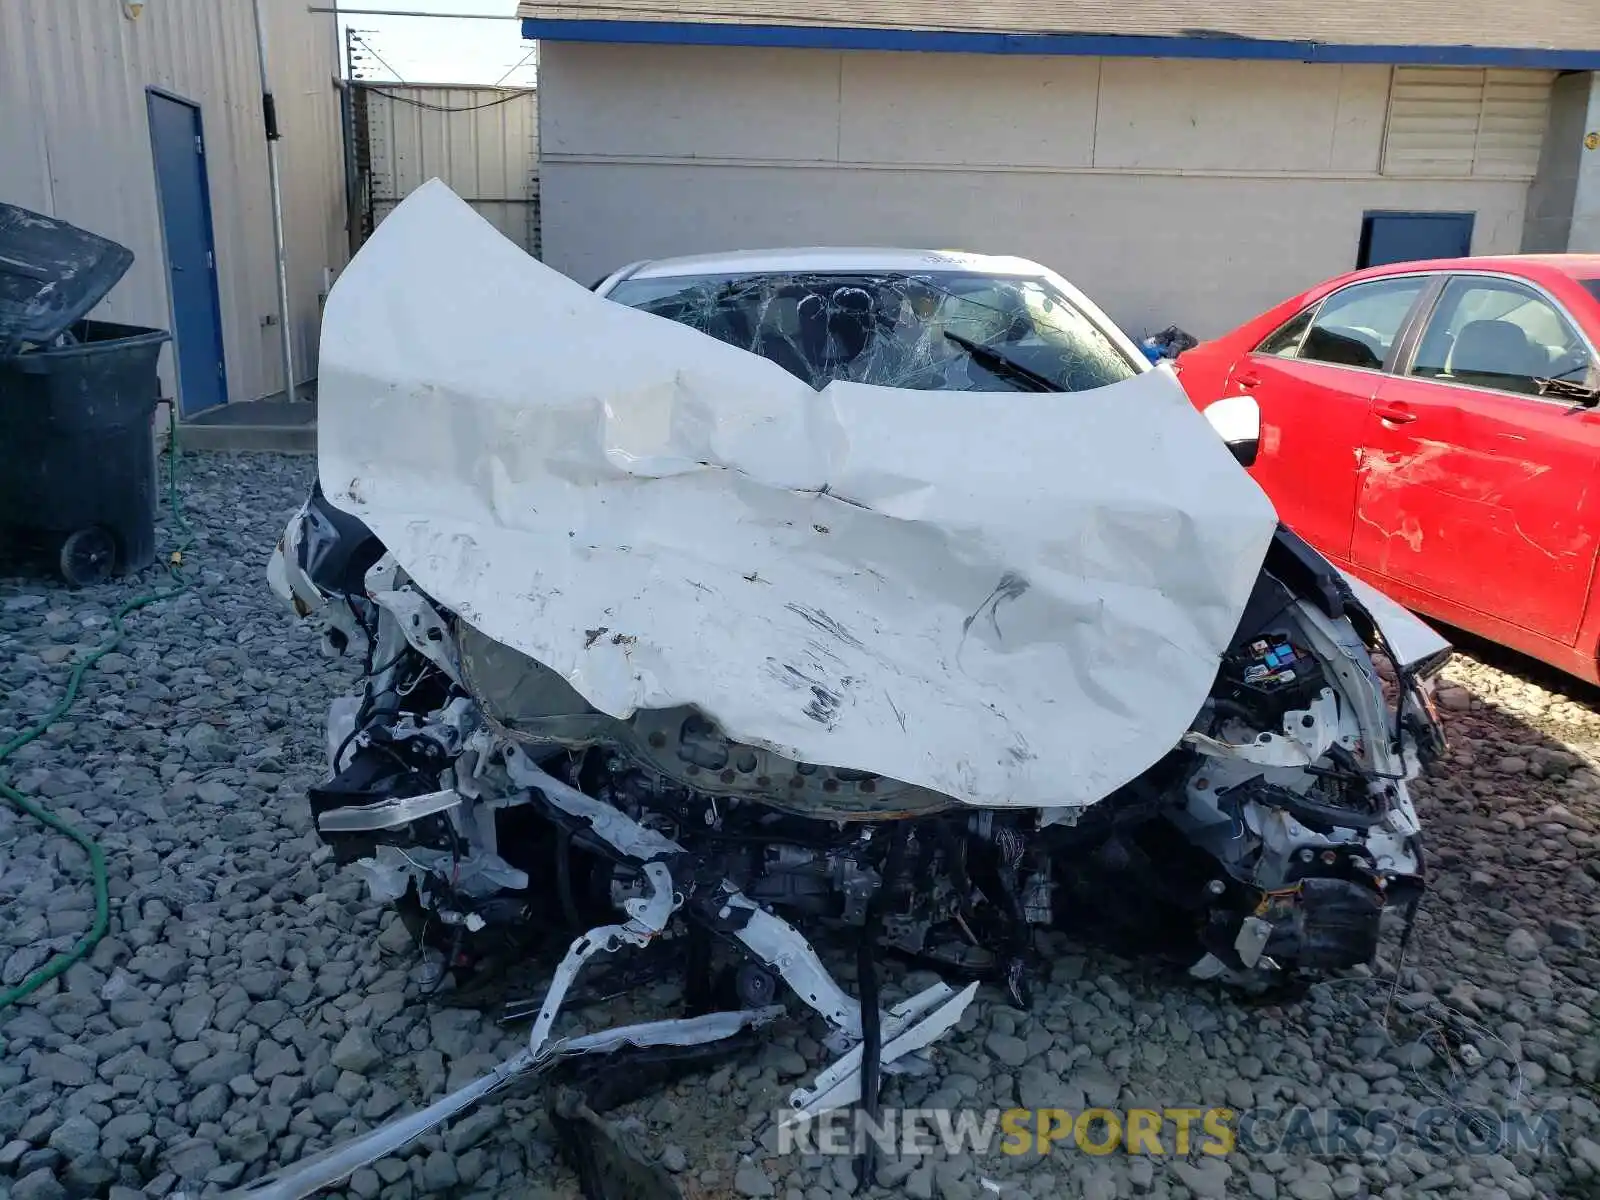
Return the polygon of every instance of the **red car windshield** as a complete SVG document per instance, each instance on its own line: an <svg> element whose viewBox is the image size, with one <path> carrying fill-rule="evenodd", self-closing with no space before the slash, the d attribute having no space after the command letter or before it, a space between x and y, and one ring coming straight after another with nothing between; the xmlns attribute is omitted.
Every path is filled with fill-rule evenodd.
<svg viewBox="0 0 1600 1200"><path fill-rule="evenodd" d="M1580 281L1585 288L1598 300L1600 300L1600 279L1589 279Z"/></svg>

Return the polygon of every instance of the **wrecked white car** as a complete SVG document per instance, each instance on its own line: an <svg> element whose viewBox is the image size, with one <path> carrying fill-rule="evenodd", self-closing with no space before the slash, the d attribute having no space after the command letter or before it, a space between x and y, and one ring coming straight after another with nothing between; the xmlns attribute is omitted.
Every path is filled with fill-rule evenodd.
<svg viewBox="0 0 1600 1200"><path fill-rule="evenodd" d="M323 619L331 647L366 658L365 691L335 704L329 725L330 777L309 796L322 838L456 965L556 936L567 949L539 1002L526 1054L466 1091L249 1190L293 1197L334 1181L555 1053L711 1042L770 1020L784 1002L809 1006L832 1028L836 1062L791 1095L796 1114L875 1101L880 1072L911 1068L989 979L1026 1004L1036 928L1124 929L1184 950L1193 976L1247 984L1370 961L1385 912L1413 906L1423 887L1422 840L1405 782L1442 743L1426 682L1450 651L1427 627L1350 582L1290 532L1178 385L1064 280L1030 262L939 253L820 251L635 265L589 291L524 256L436 181L404 201L354 260L329 298L322 342L318 489L287 529L270 567L273 586L303 615ZM686 980L687 1013L565 1044L551 1037L565 997L589 959L647 955L665 944ZM887 950L933 964L949 981L880 1012L875 962ZM839 986L810 939L827 926L859 944L858 995Z"/></svg>

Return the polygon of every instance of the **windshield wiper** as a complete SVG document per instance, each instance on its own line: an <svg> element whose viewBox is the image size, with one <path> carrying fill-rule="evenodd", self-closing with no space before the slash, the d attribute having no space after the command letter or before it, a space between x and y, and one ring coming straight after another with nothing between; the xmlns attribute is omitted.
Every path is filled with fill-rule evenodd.
<svg viewBox="0 0 1600 1200"><path fill-rule="evenodd" d="M1600 390L1587 385L1565 380L1552 378L1536 378L1534 382L1540 395L1572 400L1579 405L1586 407L1593 407L1600 403Z"/></svg>
<svg viewBox="0 0 1600 1200"><path fill-rule="evenodd" d="M1061 392L1065 390L1046 376L1000 353L992 348L947 330L942 335L964 349L975 360L994 373L1023 385L1025 391L1038 392Z"/></svg>

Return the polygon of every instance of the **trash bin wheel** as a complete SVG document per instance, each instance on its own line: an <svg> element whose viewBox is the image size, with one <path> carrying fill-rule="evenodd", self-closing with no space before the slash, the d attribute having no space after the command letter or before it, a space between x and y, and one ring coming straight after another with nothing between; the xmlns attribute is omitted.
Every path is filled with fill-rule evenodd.
<svg viewBox="0 0 1600 1200"><path fill-rule="evenodd" d="M90 586L104 581L110 576L116 557L116 544L109 532L102 528L95 526L76 530L65 539L60 550L59 561L60 574L73 587Z"/></svg>

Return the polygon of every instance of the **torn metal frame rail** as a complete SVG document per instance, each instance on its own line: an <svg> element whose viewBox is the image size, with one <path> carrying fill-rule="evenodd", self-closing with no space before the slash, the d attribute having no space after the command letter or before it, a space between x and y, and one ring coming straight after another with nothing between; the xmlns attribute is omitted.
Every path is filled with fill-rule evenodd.
<svg viewBox="0 0 1600 1200"><path fill-rule="evenodd" d="M668 861L685 853L678 844L541 770L517 750L507 755L508 774L520 786L537 789L549 804L586 823L593 834L639 865L649 894L624 900L625 922L593 928L574 940L554 973L525 1048L494 1070L423 1109L227 1194L222 1200L296 1200L343 1180L360 1167L394 1152L519 1076L538 1071L564 1055L609 1051L624 1045L701 1044L732 1036L748 1026L763 1025L785 1010L776 1006L622 1027L567 1041L551 1041L549 1036L573 981L589 958L627 946L643 947L661 934L686 897L676 888ZM837 1036L851 1043L861 1038L860 1004L844 993L801 934L723 880L714 915L758 960L779 972L792 989L834 1026ZM884 1023L885 1041L878 1060L886 1065L929 1044L957 1022L976 992L975 982L958 994L941 982L896 1006ZM857 1045L819 1076L814 1091L796 1090L790 1106L810 1114L851 1102L861 1095L862 1047Z"/></svg>
<svg viewBox="0 0 1600 1200"><path fill-rule="evenodd" d="M395 1119L371 1131L225 1194L218 1200L298 1200L336 1184L369 1163L392 1154L521 1076L542 1073L559 1060L579 1055L612 1052L625 1046L640 1047L707 1044L768 1023L784 1013L781 1005L757 1009L714 1013L694 1018L657 1021L619 1027L552 1044L542 1050L525 1048L490 1072L419 1111Z"/></svg>
<svg viewBox="0 0 1600 1200"><path fill-rule="evenodd" d="M807 940L789 923L765 911L732 883L724 880L713 916L764 965L776 971L799 997L825 1018L847 1045L861 1037L860 1005L837 984ZM676 842L635 822L620 811L589 796L542 770L515 748L506 754L508 776L520 786L536 788L551 805L587 823L594 834L628 857L647 860L687 853ZM553 996L559 1004L555 980L542 1008L548 1008Z"/></svg>
<svg viewBox="0 0 1600 1200"><path fill-rule="evenodd" d="M813 1090L797 1089L790 1096L791 1107L811 1115L860 1100L863 1080L862 1013L860 1003L842 990L803 936L787 922L767 912L724 879L712 917L763 964L779 973L794 992L835 1027L831 1046L842 1056L819 1076ZM624 853L683 854L677 843L541 770L517 750L507 754L507 769L514 783L539 790L546 800L569 815L585 820L595 834ZM940 982L897 1005L882 1022L883 1036L877 1059L884 1067L926 1047L957 1023L977 992L977 982L958 992ZM585 945L601 931L594 931L574 943L544 999L531 1043L536 1046L558 1009L578 965L596 950ZM665 866L650 860L648 868ZM647 903L631 899L630 907Z"/></svg>

